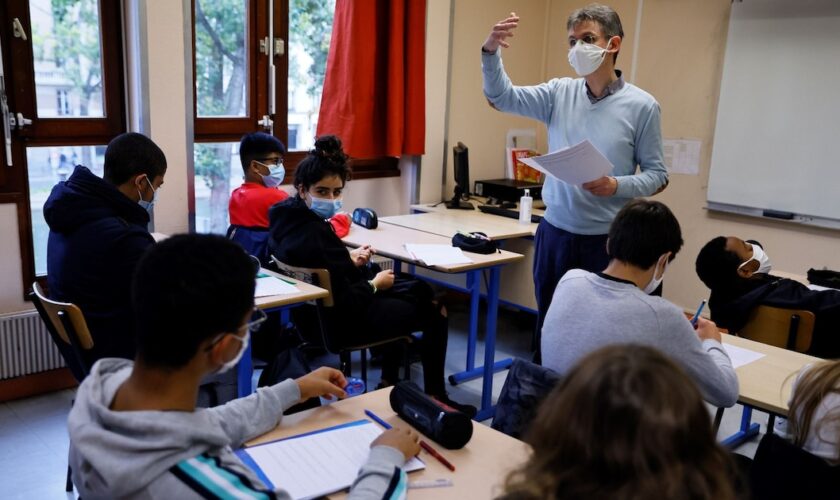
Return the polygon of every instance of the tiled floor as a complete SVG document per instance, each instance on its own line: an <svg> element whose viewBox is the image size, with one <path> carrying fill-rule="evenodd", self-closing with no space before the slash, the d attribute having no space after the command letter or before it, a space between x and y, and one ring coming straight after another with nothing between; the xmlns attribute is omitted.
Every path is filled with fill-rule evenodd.
<svg viewBox="0 0 840 500"><path fill-rule="evenodd" d="M65 421L75 391L68 390L47 395L0 404L0 500L30 499L47 500L74 498L64 491L68 444ZM529 357L530 341L534 318L530 315L507 310L500 311L497 359L508 356ZM450 305L450 339L447 360L447 374L463 369L466 353L467 310L465 305ZM481 379L449 388L451 398L478 406L480 399ZM740 426L740 406L725 412L719 436L724 437L733 433ZM751 457L754 453L758 438L738 448L737 452ZM505 372L494 377L494 400L504 382ZM369 374L369 382L372 387L378 382L379 371L373 367ZM766 424L766 415L756 411L753 421L761 424L763 429ZM413 366L413 379L420 380L419 363ZM477 359L480 363L484 352L479 344Z"/></svg>

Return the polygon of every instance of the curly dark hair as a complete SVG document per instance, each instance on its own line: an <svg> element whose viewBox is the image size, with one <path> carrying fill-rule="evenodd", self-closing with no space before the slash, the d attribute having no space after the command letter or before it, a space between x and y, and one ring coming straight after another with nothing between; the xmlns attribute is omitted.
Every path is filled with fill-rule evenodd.
<svg viewBox="0 0 840 500"><path fill-rule="evenodd" d="M294 185L296 189L302 187L307 190L326 176L338 176L345 184L350 178L351 172L348 164L349 156L343 151L340 139L333 135L326 135L317 138L313 149L309 151L305 159L300 162L295 170Z"/></svg>

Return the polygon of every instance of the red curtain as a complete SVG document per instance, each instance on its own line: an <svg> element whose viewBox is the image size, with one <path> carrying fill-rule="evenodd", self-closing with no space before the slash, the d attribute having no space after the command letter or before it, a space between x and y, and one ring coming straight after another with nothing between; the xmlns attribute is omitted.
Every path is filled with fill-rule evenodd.
<svg viewBox="0 0 840 500"><path fill-rule="evenodd" d="M424 153L425 115L425 0L337 0L331 41L317 129L317 135L334 134L341 138L346 152L354 158L367 158L384 156L419 155Z"/></svg>

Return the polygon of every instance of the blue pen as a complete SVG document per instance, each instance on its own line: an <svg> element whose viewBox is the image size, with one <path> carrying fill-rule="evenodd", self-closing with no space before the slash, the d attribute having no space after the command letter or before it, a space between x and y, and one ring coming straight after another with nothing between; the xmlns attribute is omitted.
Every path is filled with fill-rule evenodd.
<svg viewBox="0 0 840 500"><path fill-rule="evenodd" d="M706 299L702 300L700 305L697 310L694 316L691 320L691 323L693 327L697 327L698 318L699 318L702 311L706 304Z"/></svg>
<svg viewBox="0 0 840 500"><path fill-rule="evenodd" d="M369 410L365 409L364 413L371 418L380 425L386 429L390 429L393 427L375 414Z"/></svg>

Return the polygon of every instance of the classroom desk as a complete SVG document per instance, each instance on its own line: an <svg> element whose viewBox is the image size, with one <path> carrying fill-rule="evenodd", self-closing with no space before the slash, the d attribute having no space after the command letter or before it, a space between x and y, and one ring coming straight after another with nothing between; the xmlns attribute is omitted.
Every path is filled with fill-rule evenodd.
<svg viewBox="0 0 840 500"><path fill-rule="evenodd" d="M448 450L428 438L423 437L456 467L455 472L451 472L425 451L421 451L419 456L426 464L426 469L408 474L409 481L449 478L454 482L452 487L416 489L407 490L410 499L489 499L497 495L507 473L528 458L529 445L474 421L473 435L469 443L459 450ZM246 445L253 445L365 418L364 410L368 409L393 425L409 426L391 410L388 398L391 389L387 388L285 417L277 428L251 441ZM343 498L347 494L339 493L330 498Z"/></svg>
<svg viewBox="0 0 840 500"><path fill-rule="evenodd" d="M522 255L506 251L486 255L464 252L474 262L443 266L427 266L415 260L405 248L404 243L451 245L451 238L389 224L382 224L376 229L368 229L354 225L349 234L342 239L346 245L354 247L370 244L378 254L396 260L395 272L399 272L399 263L404 262L447 274L466 273L466 288L440 281L437 282L448 287L469 293L471 301L466 370L449 377L453 384L481 376L483 378L481 407L475 419L480 420L492 417L492 380L494 372L505 369L511 364L511 359L495 362L495 340L499 298L500 272L502 266L522 259ZM489 270L489 279L487 285L487 306L484 366L475 367L479 303L481 295L481 272Z"/></svg>
<svg viewBox="0 0 840 500"><path fill-rule="evenodd" d="M476 211L462 210L450 210L448 211L420 212L407 215L391 216L380 218L380 222L391 224L439 235L451 237L459 231L470 232L475 231L484 232L491 240L502 240L525 237L533 237L537 227L536 223L523 224L517 220Z"/></svg>
<svg viewBox="0 0 840 500"><path fill-rule="evenodd" d="M739 384L739 403L773 414L786 417L788 413L788 403L795 374L806 365L823 361L818 358L727 334L722 334L724 344L728 344L764 354L762 358L737 368L736 368ZM751 423L751 410L745 405L740 429L737 433L723 440L723 444L734 447L758 434L760 425Z"/></svg>
<svg viewBox="0 0 840 500"><path fill-rule="evenodd" d="M293 279L265 269L261 269L260 273L272 276L293 284L298 288L298 292L290 294L281 294L255 298L255 306L267 312L277 310L281 310L281 322L285 325L288 321L288 310L292 307L308 301L325 297L329 294L326 290L308 283ZM251 352L252 345L250 342L237 367L237 389L238 397L243 397L252 393L252 385L253 363Z"/></svg>

